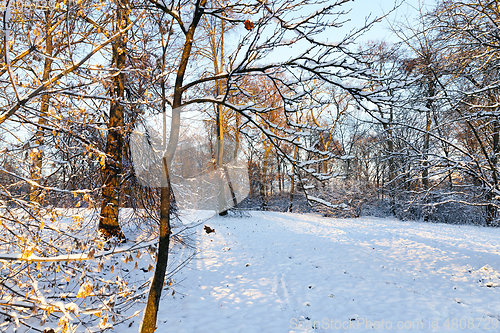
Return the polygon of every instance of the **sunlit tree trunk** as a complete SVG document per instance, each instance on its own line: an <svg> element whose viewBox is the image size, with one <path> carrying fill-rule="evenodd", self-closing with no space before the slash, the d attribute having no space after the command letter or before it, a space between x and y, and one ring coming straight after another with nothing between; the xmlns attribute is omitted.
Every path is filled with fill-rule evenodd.
<svg viewBox="0 0 500 333"><path fill-rule="evenodd" d="M235 145L233 157L236 162L238 155L240 143L240 135L239 130L241 115L238 113L236 113L235 116L235 129L234 127L235 134L234 132L235 140Z"/></svg>
<svg viewBox="0 0 500 333"><path fill-rule="evenodd" d="M48 116L50 95L45 94L41 96L40 114L38 120L38 124L39 126L35 135L35 148L31 151L32 163L30 172L31 174L31 179L38 184L42 177L43 158L44 132L43 126L46 122L46 117ZM48 81L49 80L53 62L52 57L54 49L53 44L53 37L51 31L51 20L52 16L50 11L45 11L46 25L45 24L46 30L45 53L47 56L44 61L43 78L43 82ZM43 199L43 192L35 185L31 185L30 200L32 202L42 203Z"/></svg>
<svg viewBox="0 0 500 333"><path fill-rule="evenodd" d="M119 212L120 188L123 169L122 156L124 141L124 128L125 124L124 115L124 108L122 101L124 97L125 87L125 73L121 72L113 77L113 87L111 93L112 98L110 105L106 146L106 159L103 170L103 176L104 184L102 192L102 196L101 213L99 225L99 231L106 238L117 237L121 239L125 238L119 224ZM127 41L127 34L123 34L112 44L112 61L116 70L121 71L125 66L127 55L126 51ZM130 12L128 0L116 0L115 27L116 32L123 29L129 24L129 14Z"/></svg>
<svg viewBox="0 0 500 333"><path fill-rule="evenodd" d="M224 114L223 109L221 105L216 106L216 110L217 143L217 149L216 164L218 172L222 172L224 165L224 120L223 118ZM226 205L225 198L225 188L224 179L221 174L219 177L219 194L218 211L220 215L227 215ZM219 94L219 84L217 84L217 94Z"/></svg>

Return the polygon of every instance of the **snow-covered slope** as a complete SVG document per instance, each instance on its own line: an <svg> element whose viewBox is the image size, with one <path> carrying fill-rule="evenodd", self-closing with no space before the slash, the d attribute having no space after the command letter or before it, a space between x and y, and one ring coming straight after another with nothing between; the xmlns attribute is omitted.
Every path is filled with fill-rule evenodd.
<svg viewBox="0 0 500 333"><path fill-rule="evenodd" d="M201 224L194 237L201 254L174 277L174 296L170 292L163 300L160 307L158 332L331 332L366 332L390 330L394 332L492 332L500 330L500 230L481 227L405 222L390 219L368 218L340 220L311 215L303 215L268 212L252 212L251 218L212 218L205 223L215 229L215 233L206 234ZM121 332L137 332L136 318L128 329L126 324L116 328Z"/></svg>

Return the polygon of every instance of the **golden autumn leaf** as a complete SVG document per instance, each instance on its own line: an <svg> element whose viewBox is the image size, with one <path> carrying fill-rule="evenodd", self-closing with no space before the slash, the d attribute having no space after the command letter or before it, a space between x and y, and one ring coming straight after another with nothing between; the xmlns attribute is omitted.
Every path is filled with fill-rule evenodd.
<svg viewBox="0 0 500 333"><path fill-rule="evenodd" d="M100 163L103 169L105 166L106 158L105 154L100 154Z"/></svg>
<svg viewBox="0 0 500 333"><path fill-rule="evenodd" d="M85 298L91 294L93 290L93 285L89 282L85 282L80 288L76 296L78 298Z"/></svg>
<svg viewBox="0 0 500 333"><path fill-rule="evenodd" d="M248 19L246 20L245 20L244 24L245 28L249 31L253 30L254 26L253 22L249 19Z"/></svg>
<svg viewBox="0 0 500 333"><path fill-rule="evenodd" d="M102 318L101 322L99 323L99 327L100 329L104 329L108 327L107 322L108 316L106 315L105 314Z"/></svg>

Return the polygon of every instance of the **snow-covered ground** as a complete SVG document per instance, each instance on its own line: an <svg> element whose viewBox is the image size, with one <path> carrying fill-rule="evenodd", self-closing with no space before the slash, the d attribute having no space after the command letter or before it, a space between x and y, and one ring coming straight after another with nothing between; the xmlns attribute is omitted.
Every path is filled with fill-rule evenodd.
<svg viewBox="0 0 500 333"><path fill-rule="evenodd" d="M192 238L200 253L187 266L174 276L173 293L171 288L161 302L157 332L257 332L363 332L382 331L407 332L500 332L500 230L491 228L410 222L379 218L335 219L318 216L270 212L251 212L252 218L214 217L203 223L216 230L208 235L200 224ZM115 328L121 332L138 332L138 317Z"/></svg>

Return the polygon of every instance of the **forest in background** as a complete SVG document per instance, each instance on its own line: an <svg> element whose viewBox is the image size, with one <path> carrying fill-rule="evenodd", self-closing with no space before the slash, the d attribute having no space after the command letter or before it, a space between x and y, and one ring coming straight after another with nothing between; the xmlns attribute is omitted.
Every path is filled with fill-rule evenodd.
<svg viewBox="0 0 500 333"><path fill-rule="evenodd" d="M221 1L40 0L31 2L3 0L1 8L0 93L0 182L2 277L0 287L7 312L16 310L27 318L53 315L55 306L41 300L36 284L56 273L76 278L74 271L84 272L79 282L95 279L84 274L95 263L95 253L107 252L112 241L125 241L119 217L120 208L132 208L138 221L149 228L151 240L159 236L157 263L153 284L160 293L151 295L147 305L157 309L166 270L176 198L171 195L171 183L215 170L228 180L228 166L243 165L248 170L249 197L237 201L238 179L229 185L231 203L226 207L222 202L212 209L222 214L248 209L296 212L313 211L329 216L352 217L363 215L394 216L400 219L497 226L500 198L498 156L500 151L498 77L500 38L500 4L496 1L440 1L422 8L411 22L392 22L392 29L399 41L356 42L358 38L384 18L376 18L342 36L334 31L350 18L349 8L357 3L345 0ZM158 170L157 185L145 184L133 159L133 134L158 131L158 144L164 150L154 166L141 171ZM63 217L60 208L87 208L95 211L101 238L96 238L78 216L72 219L72 226L63 232L51 224ZM85 254L86 260L61 260L72 268L61 274L60 257L69 254ZM72 331L71 321L61 309L59 327ZM82 295L106 301L85 284ZM103 294L125 287L114 281ZM217 196L217 187L206 195ZM152 317L149 332L156 320Z"/></svg>

